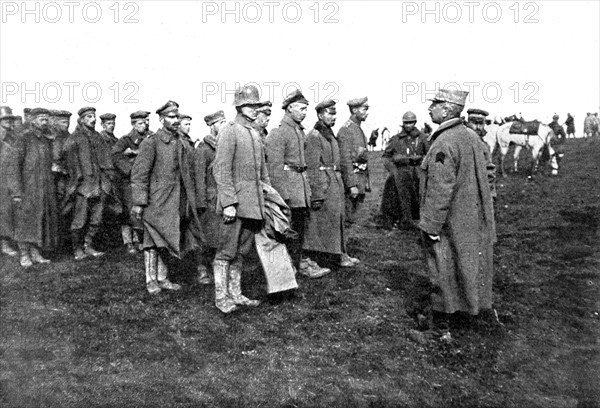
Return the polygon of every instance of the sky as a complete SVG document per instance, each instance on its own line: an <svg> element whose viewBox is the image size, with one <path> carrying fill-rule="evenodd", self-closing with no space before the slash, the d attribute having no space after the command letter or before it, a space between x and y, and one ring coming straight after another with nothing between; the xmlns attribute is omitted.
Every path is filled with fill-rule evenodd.
<svg viewBox="0 0 600 408"><path fill-rule="evenodd" d="M568 111L575 116L577 132L580 136L585 113L600 111L600 1L458 1L454 2L420 1L203 1L27 1L0 1L0 65L1 103L19 112L26 106L75 111L84 106L95 106L99 113L117 113L116 135L123 135L130 130L129 114L140 109L152 111L151 129L160 127L155 110L169 100L178 101L181 112L192 115L192 136L201 137L209 131L201 118L221 108L233 120L233 89L248 82L257 83L263 98L272 100L274 107L270 127L276 127L284 113L280 107L285 94L299 86L311 104L304 125L310 129L316 120L314 105L328 97L338 100L338 129L348 118L347 100L368 95L371 112L363 127L367 136L372 129L387 127L397 132L403 112L415 111L420 125L429 120L427 100L441 87L470 91L466 106L486 109L493 115L507 116L519 112L527 119L549 121L556 111L564 122Z"/></svg>

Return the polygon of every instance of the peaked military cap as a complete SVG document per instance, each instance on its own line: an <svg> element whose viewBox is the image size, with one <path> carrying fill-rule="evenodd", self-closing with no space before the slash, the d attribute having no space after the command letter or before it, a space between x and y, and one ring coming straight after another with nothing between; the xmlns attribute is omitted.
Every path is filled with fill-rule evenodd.
<svg viewBox="0 0 600 408"><path fill-rule="evenodd" d="M209 126L211 126L216 123L222 120L226 120L225 119L224 111L220 110L216 112L205 116L204 119L205 123Z"/></svg>
<svg viewBox="0 0 600 408"><path fill-rule="evenodd" d="M33 117L35 117L41 115L46 115L50 116L51 114L51 113L48 109L42 108L35 108L30 111L30 115Z"/></svg>
<svg viewBox="0 0 600 408"><path fill-rule="evenodd" d="M156 110L156 114L160 115L162 116L174 111L178 111L179 105L177 102L169 100L169 101L162 106L158 109Z"/></svg>
<svg viewBox="0 0 600 408"><path fill-rule="evenodd" d="M130 114L130 118L133 120L140 119L147 119L151 112L145 111L139 110L141 111L137 111Z"/></svg>
<svg viewBox="0 0 600 408"><path fill-rule="evenodd" d="M297 89L287 95L282 104L282 109L287 109L288 106L293 103L298 102L303 103L308 105L309 101L307 100L299 89Z"/></svg>
<svg viewBox="0 0 600 408"><path fill-rule="evenodd" d="M319 113L325 109L335 107L336 103L338 103L334 100L332 99L328 99L319 103L315 108L318 114Z"/></svg>
<svg viewBox="0 0 600 408"><path fill-rule="evenodd" d="M192 117L186 114L179 114L178 116L180 120L182 120L187 119L192 120Z"/></svg>
<svg viewBox="0 0 600 408"><path fill-rule="evenodd" d="M106 113L101 115L100 114L100 118L102 122L111 120L115 120L116 119L116 115L111 113Z"/></svg>
<svg viewBox="0 0 600 408"><path fill-rule="evenodd" d="M452 103L463 106L465 105L466 99L469 93L466 91L453 90L439 89L434 98L428 100L435 102L447 102Z"/></svg>
<svg viewBox="0 0 600 408"><path fill-rule="evenodd" d="M82 107L78 112L78 116L81 117L86 115L87 114L96 112L96 109L92 107Z"/></svg>
<svg viewBox="0 0 600 408"><path fill-rule="evenodd" d="M368 103L368 97L364 96L366 97L352 99L347 102L347 105L352 108L352 107L369 106Z"/></svg>
<svg viewBox="0 0 600 408"><path fill-rule="evenodd" d="M490 114L486 111L481 109L472 108L467 110L467 114L471 116L472 115L486 117Z"/></svg>
<svg viewBox="0 0 600 408"><path fill-rule="evenodd" d="M266 101L262 102L260 107L257 110L257 112L261 112L267 114L267 115L271 115L272 111L271 109L272 105L272 102L270 101Z"/></svg>
<svg viewBox="0 0 600 408"><path fill-rule="evenodd" d="M70 118L72 115L72 113L68 111L64 110L56 110L58 111L53 111L53 116L57 118Z"/></svg>

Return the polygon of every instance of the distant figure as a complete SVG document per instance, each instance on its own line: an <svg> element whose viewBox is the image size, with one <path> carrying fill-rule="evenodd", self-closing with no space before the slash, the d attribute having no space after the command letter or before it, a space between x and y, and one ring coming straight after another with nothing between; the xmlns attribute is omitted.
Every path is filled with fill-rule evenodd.
<svg viewBox="0 0 600 408"><path fill-rule="evenodd" d="M389 143L391 138L391 134L388 128L386 127L384 127L381 133L382 141L382 145L384 149L386 148Z"/></svg>
<svg viewBox="0 0 600 408"><path fill-rule="evenodd" d="M592 137L597 137L600 135L599 131L600 125L600 117L599 119L598 114L597 112L593 114L592 119L591 129L592 131Z"/></svg>
<svg viewBox="0 0 600 408"><path fill-rule="evenodd" d="M590 137L593 135L592 130L592 125L594 120L592 114L588 111L584 120L584 138Z"/></svg>
<svg viewBox="0 0 600 408"><path fill-rule="evenodd" d="M575 138L575 124L574 117L569 113L568 112L567 117L567 118L564 124L566 127L567 138L571 137Z"/></svg>
<svg viewBox="0 0 600 408"><path fill-rule="evenodd" d="M374 151L377 143L377 140L379 136L379 127L371 132L370 138L368 144L369 148L370 151Z"/></svg>

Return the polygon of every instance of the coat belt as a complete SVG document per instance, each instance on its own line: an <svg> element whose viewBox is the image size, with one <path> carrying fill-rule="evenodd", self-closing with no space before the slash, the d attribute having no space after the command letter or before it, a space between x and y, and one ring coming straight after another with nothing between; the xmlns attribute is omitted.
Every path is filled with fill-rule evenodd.
<svg viewBox="0 0 600 408"><path fill-rule="evenodd" d="M341 170L338 166L334 165L330 165L332 166L320 166L319 169L321 171L333 170L334 171L341 171Z"/></svg>
<svg viewBox="0 0 600 408"><path fill-rule="evenodd" d="M284 170L287 171L293 171L299 173L305 172L307 170L307 166L300 166L284 164Z"/></svg>

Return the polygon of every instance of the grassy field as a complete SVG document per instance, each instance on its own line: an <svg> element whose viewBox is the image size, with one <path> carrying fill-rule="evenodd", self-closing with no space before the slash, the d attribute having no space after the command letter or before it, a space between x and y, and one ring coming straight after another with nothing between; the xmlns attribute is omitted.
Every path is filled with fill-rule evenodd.
<svg viewBox="0 0 600 408"><path fill-rule="evenodd" d="M22 271L15 259L0 258L0 407L405 407L600 407L600 335L600 244L600 141L568 140L560 176L553 178L543 174L528 182L524 174L512 174L498 183L497 217L499 240L495 250L495 305L504 326L454 327L449 343L417 331L413 315L423 305L428 286L416 232L379 229L375 225L385 173L378 152L371 153L373 193L368 196L361 223L349 233L349 252L363 261L357 268L338 270L320 280L299 279L300 288L294 299L269 303L261 270L256 268L245 271L243 284L246 294L266 301L259 307L224 316L213 307L213 289L195 284L193 260L170 264L173 281L184 284L184 290L152 297L145 292L142 255L128 256L122 248L110 248L105 258L74 263L66 253L49 266Z"/></svg>

